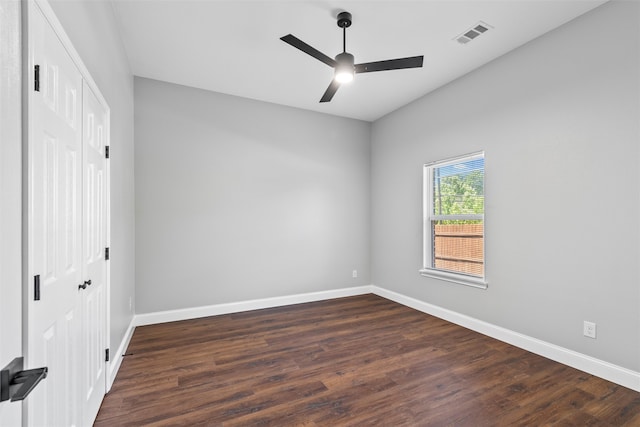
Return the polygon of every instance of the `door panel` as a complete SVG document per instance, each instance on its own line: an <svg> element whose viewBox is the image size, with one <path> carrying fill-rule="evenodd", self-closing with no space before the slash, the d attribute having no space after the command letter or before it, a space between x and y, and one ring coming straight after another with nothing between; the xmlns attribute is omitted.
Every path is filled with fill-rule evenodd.
<svg viewBox="0 0 640 427"><path fill-rule="evenodd" d="M83 223L84 247L84 277L92 282L82 294L82 316L84 346L85 372L83 380L83 391L85 411L82 424L90 425L96 416L106 389L106 367L105 360L106 338L106 262L105 258L106 236L106 169L105 146L108 122L107 112L85 83L83 93L83 124L84 204Z"/></svg>
<svg viewBox="0 0 640 427"><path fill-rule="evenodd" d="M79 413L75 404L79 375L79 309L80 299L78 286L82 281L81 235L82 159L80 105L83 81L70 57L38 9L33 6L29 18L32 59L30 63L40 65L40 91L29 91L29 106L28 233L29 262L28 275L28 340L27 363L29 367L47 366L50 372L43 386L35 389L28 403L28 422L32 425L74 426L79 424ZM33 282L35 274L40 276L40 300L36 300Z"/></svg>

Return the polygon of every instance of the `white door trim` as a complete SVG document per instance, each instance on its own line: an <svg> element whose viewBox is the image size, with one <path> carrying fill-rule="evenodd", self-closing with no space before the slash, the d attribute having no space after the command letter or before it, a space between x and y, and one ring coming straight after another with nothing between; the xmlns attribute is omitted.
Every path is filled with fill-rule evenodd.
<svg viewBox="0 0 640 427"><path fill-rule="evenodd" d="M62 25L56 16L47 0L28 0L28 4L32 6L35 5L40 9L44 16L60 39L83 78L94 93L102 105L109 109L108 104L102 93L92 77L77 51L75 49L71 41L65 31Z"/></svg>
<svg viewBox="0 0 640 427"><path fill-rule="evenodd" d="M22 57L20 48L21 44L21 5L19 0L0 1L0 61L3 65L0 71L0 234L0 310L0 368L5 366L15 358L23 356L22 336L22 244L22 134L21 130L22 110ZM7 425L21 425L21 404L8 402L0 402L0 420Z"/></svg>

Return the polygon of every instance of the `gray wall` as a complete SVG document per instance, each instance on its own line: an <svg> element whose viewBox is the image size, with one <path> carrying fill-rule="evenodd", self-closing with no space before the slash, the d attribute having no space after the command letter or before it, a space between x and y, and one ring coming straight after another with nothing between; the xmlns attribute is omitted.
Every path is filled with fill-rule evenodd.
<svg viewBox="0 0 640 427"><path fill-rule="evenodd" d="M370 214L370 124L136 77L135 88L136 253L136 312L143 313L313 292L370 284ZM357 279L351 278L354 268L360 273Z"/></svg>
<svg viewBox="0 0 640 427"><path fill-rule="evenodd" d="M51 1L51 6L111 108L111 248L110 260L111 282L111 345L118 347L134 314L129 308L129 299L134 297L135 261L135 248L134 237L135 231L134 198L133 101L133 79L119 34L111 3L100 1Z"/></svg>
<svg viewBox="0 0 640 427"><path fill-rule="evenodd" d="M374 284L451 310L601 359L636 371L640 370L639 184L640 88L639 4L635 2L612 2L592 11L374 123L372 131L372 272ZM422 163L485 149L486 163L486 267L490 288L486 291L419 276L422 259ZM582 336L582 320L597 322L598 334L596 341Z"/></svg>

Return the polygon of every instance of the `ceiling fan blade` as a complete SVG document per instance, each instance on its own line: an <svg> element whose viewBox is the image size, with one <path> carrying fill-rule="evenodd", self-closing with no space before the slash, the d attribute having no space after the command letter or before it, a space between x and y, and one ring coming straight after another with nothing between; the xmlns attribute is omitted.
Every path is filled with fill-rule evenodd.
<svg viewBox="0 0 640 427"><path fill-rule="evenodd" d="M420 68L423 64L423 56L414 56L416 57L411 57L388 60L365 63L355 64L355 72L360 73L390 70L412 68Z"/></svg>
<svg viewBox="0 0 640 427"><path fill-rule="evenodd" d="M319 102L322 103L331 101L331 100L340 86L340 83L333 79Z"/></svg>
<svg viewBox="0 0 640 427"><path fill-rule="evenodd" d="M281 40L302 51L324 63L330 66L336 68L337 62L333 59L307 44L291 34L281 37Z"/></svg>

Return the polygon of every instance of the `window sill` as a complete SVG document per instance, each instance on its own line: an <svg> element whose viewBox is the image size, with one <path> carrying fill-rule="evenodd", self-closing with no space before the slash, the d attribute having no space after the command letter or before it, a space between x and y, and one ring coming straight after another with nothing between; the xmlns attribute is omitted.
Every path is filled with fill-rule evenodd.
<svg viewBox="0 0 640 427"><path fill-rule="evenodd" d="M425 268L425 269L418 270L422 276L434 278L441 280L473 287L481 289L487 289L489 283L483 278L478 278L454 273L438 270Z"/></svg>

